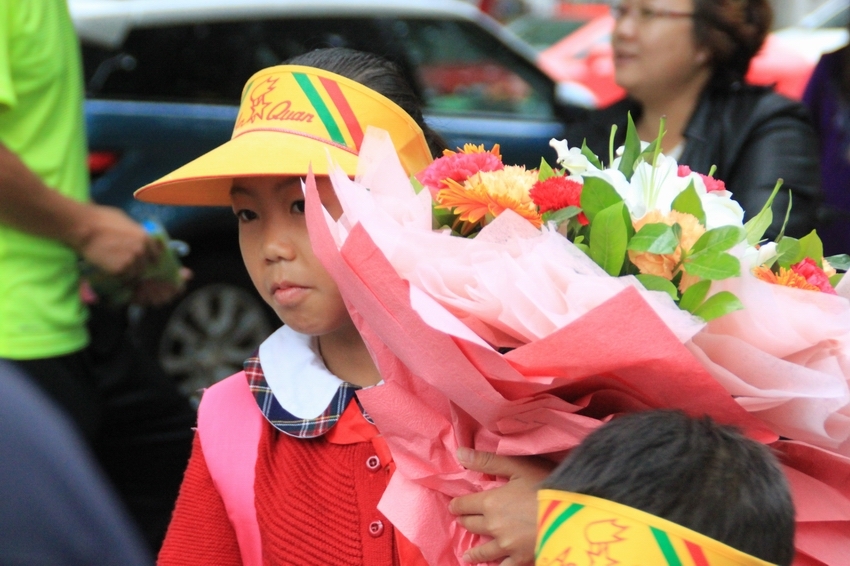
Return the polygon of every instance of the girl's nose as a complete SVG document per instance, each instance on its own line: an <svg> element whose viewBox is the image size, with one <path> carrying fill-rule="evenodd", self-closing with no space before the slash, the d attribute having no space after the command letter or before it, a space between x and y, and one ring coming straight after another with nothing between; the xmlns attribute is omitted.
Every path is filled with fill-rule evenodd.
<svg viewBox="0 0 850 566"><path fill-rule="evenodd" d="M263 248L264 259L270 263L281 261L291 261L295 259L296 255L296 249L293 241L284 233L280 230L275 230L273 225L268 231L267 229L264 235Z"/></svg>

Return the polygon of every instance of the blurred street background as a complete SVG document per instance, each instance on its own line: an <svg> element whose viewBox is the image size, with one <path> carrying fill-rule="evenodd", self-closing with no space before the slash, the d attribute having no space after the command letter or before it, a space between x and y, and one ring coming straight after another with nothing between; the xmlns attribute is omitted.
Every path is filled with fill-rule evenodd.
<svg viewBox="0 0 850 566"><path fill-rule="evenodd" d="M242 362L279 323L252 288L238 252L234 217L229 209L170 207L140 203L132 198L133 191L229 139L242 87L253 72L319 46L345 46L374 52L398 62L424 101L426 118L451 146L500 143L505 162L536 166L541 156L550 155L549 138L563 137L563 125L577 108L606 106L624 95L614 81L610 39L613 23L607 3L554 0L281 0L277 2L240 0L69 0L72 17L83 46L86 95L86 115L92 194L98 202L120 207L137 220L159 223L190 251L182 260L195 274L186 292L164 308L130 308L132 338L156 357L185 394L196 400L198 390L241 369ZM774 29L749 71L749 82L774 85L778 91L798 100L819 57L847 43L848 0L774 0Z"/></svg>

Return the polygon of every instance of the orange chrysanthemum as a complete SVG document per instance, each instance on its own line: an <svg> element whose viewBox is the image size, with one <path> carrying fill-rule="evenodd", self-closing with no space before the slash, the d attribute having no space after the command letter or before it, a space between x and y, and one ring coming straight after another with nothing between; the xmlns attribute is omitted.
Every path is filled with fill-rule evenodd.
<svg viewBox="0 0 850 566"><path fill-rule="evenodd" d="M480 172L470 177L463 185L453 180L445 180L445 188L439 191L436 200L436 207L452 211L457 217L457 224L461 225L461 231L464 235L468 234L477 226L483 226L491 219L509 209L530 221L536 227L541 226L541 218L535 205L529 195L530 188L534 185L537 179L537 172L527 171L522 166L506 166L503 170L490 172Z"/></svg>
<svg viewBox="0 0 850 566"><path fill-rule="evenodd" d="M771 269L765 266L759 266L752 269L753 276L761 280L770 283L793 288L816 291L821 291L818 287L808 282L805 277L797 273L792 270L779 267L779 274L774 273Z"/></svg>
<svg viewBox="0 0 850 566"><path fill-rule="evenodd" d="M483 144L479 145L468 143L467 142L462 149L460 147L457 152L447 149L443 150L443 156L452 156L459 153L462 154L490 153L501 159L500 152L500 145L495 143L491 150L486 150Z"/></svg>

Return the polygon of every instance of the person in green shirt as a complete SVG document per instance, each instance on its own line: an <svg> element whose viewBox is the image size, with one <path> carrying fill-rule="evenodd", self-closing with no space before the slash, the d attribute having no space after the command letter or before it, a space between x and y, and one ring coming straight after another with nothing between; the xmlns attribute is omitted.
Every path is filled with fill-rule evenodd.
<svg viewBox="0 0 850 566"><path fill-rule="evenodd" d="M65 0L0 0L0 358L12 361L72 418L140 523L155 552L163 536L190 451L194 412L154 361L136 351L121 329L99 334L107 339L92 343L87 324L89 313L81 298L80 260L136 286L137 297L150 303L163 302L179 291L178 284L169 289L139 281L142 274L163 253L162 244L120 209L90 202L80 49Z"/></svg>
<svg viewBox="0 0 850 566"><path fill-rule="evenodd" d="M82 72L77 41L64 0L15 1L1 0L0 9L0 203L0 357L18 360L40 359L68 355L82 350L87 346L86 311L80 299L78 255L109 273L132 278L160 253L155 242L140 225L118 209L89 202L85 134L83 118Z"/></svg>

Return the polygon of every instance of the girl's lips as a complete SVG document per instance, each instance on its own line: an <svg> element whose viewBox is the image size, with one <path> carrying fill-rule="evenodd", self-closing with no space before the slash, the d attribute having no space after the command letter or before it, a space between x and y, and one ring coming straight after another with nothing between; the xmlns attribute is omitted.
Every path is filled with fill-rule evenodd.
<svg viewBox="0 0 850 566"><path fill-rule="evenodd" d="M282 307L290 307L294 306L304 299L309 291L309 289L305 287L295 286L287 286L283 287L277 287L273 292L274 301Z"/></svg>

